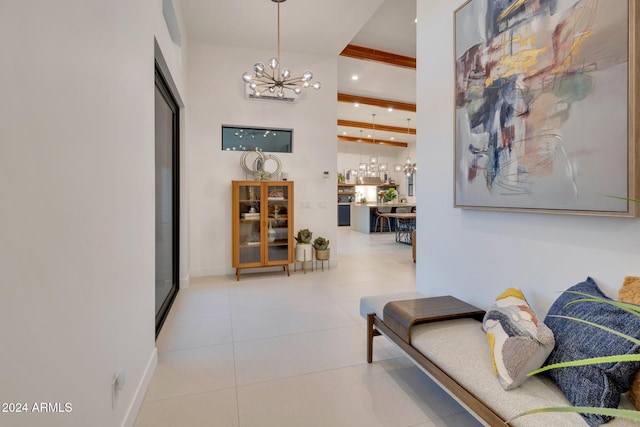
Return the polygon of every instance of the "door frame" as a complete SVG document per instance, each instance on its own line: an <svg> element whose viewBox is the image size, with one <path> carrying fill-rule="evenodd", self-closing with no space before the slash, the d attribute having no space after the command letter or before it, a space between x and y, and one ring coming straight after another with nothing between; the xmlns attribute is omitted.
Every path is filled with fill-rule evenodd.
<svg viewBox="0 0 640 427"><path fill-rule="evenodd" d="M180 231L180 165L179 161L180 141L180 108L163 74L160 66L157 60L155 62L155 86L160 92L174 113L172 152L172 238L173 242L172 259L172 277L173 285L171 290L155 316L156 339L161 329L179 290L179 283ZM155 139L154 141L154 160L155 158Z"/></svg>

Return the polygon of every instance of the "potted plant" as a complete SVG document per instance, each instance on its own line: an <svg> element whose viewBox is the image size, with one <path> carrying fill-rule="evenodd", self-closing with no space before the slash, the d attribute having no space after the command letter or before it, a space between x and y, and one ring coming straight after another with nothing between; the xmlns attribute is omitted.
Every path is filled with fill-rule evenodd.
<svg viewBox="0 0 640 427"><path fill-rule="evenodd" d="M317 260L330 260L330 249L328 248L330 241L325 239L324 237L319 237L314 240L313 245L315 252Z"/></svg>
<svg viewBox="0 0 640 427"><path fill-rule="evenodd" d="M389 188L384 194L384 200L388 202L392 202L396 199L398 194L396 190L393 188Z"/></svg>
<svg viewBox="0 0 640 427"><path fill-rule="evenodd" d="M294 237L297 243L296 246L296 261L312 261L311 251L311 247L312 233L309 229L302 229L298 231L297 237Z"/></svg>
<svg viewBox="0 0 640 427"><path fill-rule="evenodd" d="M338 173L337 175L338 179L338 183L342 184L343 183L345 182L345 175L342 173Z"/></svg>

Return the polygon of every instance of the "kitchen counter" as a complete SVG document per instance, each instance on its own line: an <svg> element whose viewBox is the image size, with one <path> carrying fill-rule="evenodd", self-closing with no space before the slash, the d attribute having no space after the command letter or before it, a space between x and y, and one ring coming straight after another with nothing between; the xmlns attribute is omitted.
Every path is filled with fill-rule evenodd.
<svg viewBox="0 0 640 427"><path fill-rule="evenodd" d="M391 207L393 213L399 207L415 207L416 203L368 203L364 204L360 203L352 203L351 210L351 221L350 225L352 230L358 231L364 233L369 233L373 231L373 227L375 224L375 208L380 207Z"/></svg>

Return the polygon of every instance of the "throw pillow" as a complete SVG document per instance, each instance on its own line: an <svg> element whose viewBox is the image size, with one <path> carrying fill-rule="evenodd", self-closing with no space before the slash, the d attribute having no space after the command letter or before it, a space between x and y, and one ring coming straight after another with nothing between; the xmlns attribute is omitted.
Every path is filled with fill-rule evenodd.
<svg viewBox="0 0 640 427"><path fill-rule="evenodd" d="M625 278L618 297L619 301L631 303L638 305L640 304L640 277L629 276ZM640 410L640 370L635 375L630 387L628 397L636 409Z"/></svg>
<svg viewBox="0 0 640 427"><path fill-rule="evenodd" d="M554 347L554 340L553 333L544 323L539 321L520 290L516 288L509 288L497 298L492 307L487 310L483 320L483 329L487 333L487 337L492 354L494 368L502 386L506 391L519 387L527 378L528 373L541 367Z"/></svg>
<svg viewBox="0 0 640 427"><path fill-rule="evenodd" d="M579 292L611 301L601 291L594 280L589 277L585 281L570 288L555 301L549 310L545 322L553 331L556 341L556 346L546 362L551 364L596 357L614 355L638 353L640 346L623 338L601 329L581 322L556 316L566 316L581 319L604 326L636 338L640 338L640 317L634 315L607 303L578 301L586 297L571 292ZM615 408L619 405L621 394L628 390L633 377L640 367L640 363L630 362L611 363L553 369L549 371L551 378L555 381L572 405L577 406ZM594 427L610 421L612 417L590 414L581 414L588 424Z"/></svg>

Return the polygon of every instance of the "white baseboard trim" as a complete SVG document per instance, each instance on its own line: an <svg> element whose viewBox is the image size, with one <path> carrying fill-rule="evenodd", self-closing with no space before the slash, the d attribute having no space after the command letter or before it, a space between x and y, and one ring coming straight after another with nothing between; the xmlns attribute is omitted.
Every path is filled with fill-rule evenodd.
<svg viewBox="0 0 640 427"><path fill-rule="evenodd" d="M191 276L189 273L186 277L179 279L179 289L181 289L188 288L190 284Z"/></svg>
<svg viewBox="0 0 640 427"><path fill-rule="evenodd" d="M133 427L135 423L139 411L140 411L145 395L150 383L158 361L157 349L154 345L153 351L142 378L134 394L134 396L128 409L125 415L122 427Z"/></svg>
<svg viewBox="0 0 640 427"><path fill-rule="evenodd" d="M206 268L202 269L191 270L191 277L200 277L215 276L219 276L231 274L235 274L235 269L228 270L224 268Z"/></svg>

